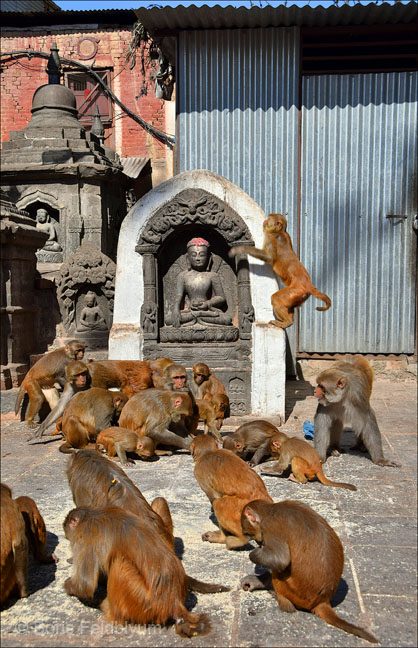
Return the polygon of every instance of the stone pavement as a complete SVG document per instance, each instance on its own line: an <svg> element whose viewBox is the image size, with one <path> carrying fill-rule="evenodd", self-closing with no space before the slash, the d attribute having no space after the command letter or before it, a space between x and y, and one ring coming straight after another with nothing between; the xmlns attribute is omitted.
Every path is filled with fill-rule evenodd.
<svg viewBox="0 0 418 648"><path fill-rule="evenodd" d="M124 628L106 623L100 611L66 595L62 585L71 572L69 543L63 536L62 522L73 505L65 474L67 458L58 452L58 441L50 439L41 444L27 444L28 430L24 424L16 421L11 412L17 390L2 393L2 429L1 436L2 480L12 488L14 496L29 495L35 499L44 517L48 531L48 545L60 559L57 566L31 564L29 581L30 595L27 599L10 602L1 615L2 646L178 646L330 646L361 646L370 644L329 625L313 615L302 611L291 614L281 612L271 592L263 591L247 593L239 589L239 580L255 567L248 559L248 549L229 552L222 546L201 542L201 532L214 529L209 502L194 480L192 458L186 453L161 458L155 463L138 462L128 473L149 501L159 494L168 499L174 521L177 551L188 573L196 578L231 585L231 592L211 595L189 595L187 606L197 612L206 612L211 616L212 630L209 635L188 640L179 638L171 628L129 626ZM376 379L372 399L383 436L385 455L402 463L402 469L376 467L365 455L348 453L327 462L325 472L333 480L355 483L357 492L323 486L318 481L301 486L280 477L265 476L265 483L275 501L291 498L306 502L327 520L340 536L345 549L345 570L334 602L339 615L374 632L383 646L417 646L416 619L416 384ZM309 382L296 381L287 383L287 417L282 429L302 438L303 420L313 421L316 405ZM221 432L232 431L241 421L229 419ZM352 445L353 435L347 430L343 445Z"/></svg>

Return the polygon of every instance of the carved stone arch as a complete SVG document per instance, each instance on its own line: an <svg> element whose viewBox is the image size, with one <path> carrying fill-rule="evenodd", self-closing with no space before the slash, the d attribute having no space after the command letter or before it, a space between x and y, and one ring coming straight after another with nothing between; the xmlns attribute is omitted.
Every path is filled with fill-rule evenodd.
<svg viewBox="0 0 418 648"><path fill-rule="evenodd" d="M34 203L39 202L45 203L53 209L57 210L61 215L65 209L65 205L59 201L58 196L38 189L34 190L31 188L24 192L21 197L17 202L17 206L21 209L27 209L28 206Z"/></svg>
<svg viewBox="0 0 418 648"><path fill-rule="evenodd" d="M168 236L172 234L175 229L190 225L201 225L216 228L230 245L253 245L252 236L246 224L239 214L222 200L204 189L187 189L180 192L170 201L156 211L141 232L136 248L139 253L151 252L155 253Z"/></svg>

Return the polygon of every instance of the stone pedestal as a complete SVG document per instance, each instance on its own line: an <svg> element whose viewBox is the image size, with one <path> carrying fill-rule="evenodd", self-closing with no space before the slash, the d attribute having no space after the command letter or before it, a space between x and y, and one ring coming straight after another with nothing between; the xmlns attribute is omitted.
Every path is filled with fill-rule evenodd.
<svg viewBox="0 0 418 648"><path fill-rule="evenodd" d="M244 192L221 176L205 170L197 170L183 173L160 185L140 199L130 211L122 224L118 245L114 316L109 341L109 359L140 359L167 356L190 369L195 362L205 362L224 382L234 410L233 415L255 413L260 416L285 415L285 332L267 323L273 318L270 296L277 290L277 278L267 265L256 259L236 258L236 266L230 263L235 279L235 311L231 309L232 321L231 334L236 331L229 342L203 337L199 340L182 340L181 336L175 335L177 341L170 342L165 334L167 302L165 282L175 262L184 252L184 242L191 236L201 236L211 240L211 248L228 263L228 250L235 245L261 243L263 236L262 226L265 215L259 206Z"/></svg>
<svg viewBox="0 0 418 648"><path fill-rule="evenodd" d="M48 236L36 229L32 220L26 212L18 209L2 194L0 201L1 213L1 273L2 279L1 302L1 388L5 389L19 386L28 368L29 355L37 344L35 332L36 313L34 303L34 290L36 270L36 250L43 246Z"/></svg>

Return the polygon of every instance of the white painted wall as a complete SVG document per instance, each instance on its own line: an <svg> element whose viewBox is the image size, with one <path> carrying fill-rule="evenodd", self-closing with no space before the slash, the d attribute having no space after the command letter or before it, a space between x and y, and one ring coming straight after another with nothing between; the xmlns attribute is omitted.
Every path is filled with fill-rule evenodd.
<svg viewBox="0 0 418 648"><path fill-rule="evenodd" d="M185 189L198 188L205 190L222 200L238 213L249 229L257 246L262 246L264 211L244 191L221 176L206 170L194 170L184 172L159 185L140 199L132 208L125 218L121 227L118 246L113 326L109 337L109 359L142 359L142 335L140 325L140 311L144 296L142 256L134 250L143 229L155 212ZM251 409L253 413L261 416L284 415L285 355L285 332L279 328L266 325L274 317L270 297L279 288L273 271L261 261L249 256L252 302L255 312L255 320L252 333L253 344L252 357L252 394Z"/></svg>

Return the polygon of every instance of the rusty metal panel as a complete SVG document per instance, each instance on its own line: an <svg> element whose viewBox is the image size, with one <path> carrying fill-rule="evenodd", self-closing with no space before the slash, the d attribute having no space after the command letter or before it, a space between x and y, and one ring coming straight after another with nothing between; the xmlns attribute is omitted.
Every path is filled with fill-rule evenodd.
<svg viewBox="0 0 418 648"><path fill-rule="evenodd" d="M354 75L311 76L303 78L302 111L301 259L310 273L314 284L332 298L331 310L320 313L314 309L321 303L312 297L300 309L299 352L414 353L416 265L416 236L412 226L417 209L417 72Z"/></svg>
<svg viewBox="0 0 418 648"><path fill-rule="evenodd" d="M178 126L177 139L178 159L177 172L194 169L208 169L223 176L243 189L267 212L288 213L291 224L296 224L297 204L298 114L299 77L299 33L297 28L270 28L247 30L182 31L179 36L178 97Z"/></svg>

